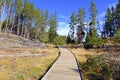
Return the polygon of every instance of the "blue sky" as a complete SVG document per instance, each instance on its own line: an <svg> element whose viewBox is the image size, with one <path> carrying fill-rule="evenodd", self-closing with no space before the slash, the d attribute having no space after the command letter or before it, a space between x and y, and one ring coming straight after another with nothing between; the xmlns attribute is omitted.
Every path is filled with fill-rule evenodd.
<svg viewBox="0 0 120 80"><path fill-rule="evenodd" d="M88 20L86 21L90 21L89 20L88 18L90 17L89 12L89 8L92 0L29 0L34 3L36 8L38 7L43 10L48 9L50 13L50 14L55 12L57 13L58 25L58 34L63 35L67 35L69 31L69 24L68 24L70 20L70 16L74 10L77 14L79 8L84 8L86 11L86 16ZM118 1L119 0L94 0L94 1L96 4L96 6L98 10L98 14L99 20L101 25L103 25L104 17L106 10L107 7L112 7L112 6L116 7L115 6Z"/></svg>

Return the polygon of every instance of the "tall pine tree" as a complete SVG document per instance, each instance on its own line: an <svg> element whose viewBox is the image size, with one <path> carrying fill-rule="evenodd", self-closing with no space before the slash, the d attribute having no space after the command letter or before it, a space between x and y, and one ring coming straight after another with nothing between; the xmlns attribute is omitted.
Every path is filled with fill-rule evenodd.
<svg viewBox="0 0 120 80"><path fill-rule="evenodd" d="M71 19L70 24L70 33L72 40L73 44L75 41L75 26L77 23L77 17L75 12L73 12L70 18Z"/></svg>
<svg viewBox="0 0 120 80"><path fill-rule="evenodd" d="M52 43L53 43L54 40L57 35L57 26L58 28L57 21L57 17L55 12L53 15L51 15L49 22L49 28L50 26L49 30L48 34L49 32L49 42Z"/></svg>
<svg viewBox="0 0 120 80"><path fill-rule="evenodd" d="M83 30L85 19L85 9L84 8L80 8L79 11L77 18L77 20L80 25L78 26L77 33L78 43L82 43L83 34L84 34Z"/></svg>

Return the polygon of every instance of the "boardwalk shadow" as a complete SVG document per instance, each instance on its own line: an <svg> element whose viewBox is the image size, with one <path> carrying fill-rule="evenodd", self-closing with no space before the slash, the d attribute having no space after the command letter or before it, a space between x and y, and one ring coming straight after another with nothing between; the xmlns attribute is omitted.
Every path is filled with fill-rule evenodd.
<svg viewBox="0 0 120 80"><path fill-rule="evenodd" d="M65 46L57 46L60 48L65 48Z"/></svg>
<svg viewBox="0 0 120 80"><path fill-rule="evenodd" d="M71 70L79 73L79 70L77 69L71 69Z"/></svg>
<svg viewBox="0 0 120 80"><path fill-rule="evenodd" d="M79 69L71 69L74 71L78 73L79 73L79 74L81 78L81 80L84 80L83 77L82 71Z"/></svg>

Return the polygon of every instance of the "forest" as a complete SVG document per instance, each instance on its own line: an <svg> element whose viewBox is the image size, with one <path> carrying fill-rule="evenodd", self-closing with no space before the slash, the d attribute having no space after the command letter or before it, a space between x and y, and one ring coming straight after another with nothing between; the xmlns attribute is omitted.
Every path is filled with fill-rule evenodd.
<svg viewBox="0 0 120 80"><path fill-rule="evenodd" d="M40 8L36 8L34 4L28 0L1 0L0 3L0 36L5 35L12 34L17 36L21 38L27 39L32 41L36 41L36 40L42 43L48 44L49 47L45 47L41 49L41 51L45 49L45 51L41 52L45 54L41 57L46 57L46 61L50 61L50 59L45 56L51 53L49 57L53 56L52 62L53 61L54 61L58 54L58 52L56 49L56 45L59 45L64 46L68 48L74 52L77 57L79 62L81 66L82 72L84 76L85 80L120 80L120 28L120 0L117 3L115 7L109 7L106 9L106 13L104 17L104 22L102 26L101 27L100 21L98 17L98 10L94 1L95 0L92 0L92 1L89 7L89 15L91 16L87 16L87 12L84 8L80 8L76 13L74 10L70 17L70 21L68 22L70 30L67 36L62 36L57 33L58 25L58 17L56 11L51 14L50 14L48 9L44 10ZM40 53L38 48L36 49L31 50L30 46L30 51L34 53L35 53L39 52ZM84 58L85 56L85 61L81 62L81 57ZM37 79L39 78L39 74L38 74L34 76L36 77L37 76L36 80ZM52 51L56 52L56 54L54 57ZM27 43L28 41L25 42L24 39L22 43ZM96 53L92 55L91 56L92 51ZM53 48L53 51L50 44L52 44ZM29 41L29 45L33 43ZM17 59L13 59L14 62ZM81 54L82 52L86 54ZM98 53L103 53L101 54L96 54ZM46 66L49 67L47 63ZM43 59L44 63L46 63ZM37 60L36 57L35 60ZM34 64L34 59L33 62ZM25 72L24 75L26 74ZM27 80L26 76L25 77ZM37 74L37 70L36 71Z"/></svg>
<svg viewBox="0 0 120 80"><path fill-rule="evenodd" d="M120 1L117 3L116 8L112 7L107 9L105 17L105 21L104 22L102 30L98 19L98 11L94 2L91 3L90 9L89 11L90 17L89 21L87 20L86 19L86 12L84 8L81 8L79 9L77 15L76 12L73 12L70 18L69 27L70 25L70 30L67 37L65 36L59 36L57 32L58 25L57 14L54 12L53 14L49 14L49 9L43 10L39 8L35 8L34 4L32 3L28 0L2 0L0 4L0 32L10 33L27 38L32 40L37 39L41 41L41 42L50 43L54 43L55 39L54 41L55 38L60 40L59 43L64 43L62 44L71 43L85 43L86 48L88 43L91 48L93 45L97 45L100 48L104 42L105 43L110 40L110 42L115 43L119 43L119 39L120 33L119 29L120 23L119 16L120 10L119 12L120 5ZM63 38L64 40L63 42L60 38ZM76 24L77 26L77 33L76 30ZM85 26L88 26L88 28L85 28ZM101 45L99 45L97 44L102 43ZM99 31L99 36L98 34ZM84 41L83 39L84 37ZM86 23L87 22L89 23Z"/></svg>
<svg viewBox="0 0 120 80"><path fill-rule="evenodd" d="M34 4L32 3L28 0L1 0L0 5L0 35L3 31L5 33L9 33L24 37L25 38L33 40L38 40L45 43L53 43L54 40L57 35L58 35L56 31L58 26L57 23L58 22L57 19L57 14L54 12L53 14L49 14L49 13L48 9L44 10L43 10L38 7L39 8L35 8Z"/></svg>
<svg viewBox="0 0 120 80"><path fill-rule="evenodd" d="M104 15L105 20L103 25L101 26L98 16L99 16L98 14L98 10L95 3L94 2L93 0L89 9L89 12L90 16L86 16L86 12L84 8L80 8L78 11L78 13L74 12L72 14L70 18L70 24L69 22L70 27L70 31L69 31L67 39L67 43L74 43L79 44L83 43L85 45L83 46L87 48L100 47L104 47L104 44L107 43L115 44L119 44L120 40L120 15L119 17L120 11L120 1L118 1L117 5L116 3L116 7L107 8L105 16ZM86 19L86 17L90 17L90 19ZM77 32L76 29L76 25L77 27ZM85 27L86 26L88 27Z"/></svg>

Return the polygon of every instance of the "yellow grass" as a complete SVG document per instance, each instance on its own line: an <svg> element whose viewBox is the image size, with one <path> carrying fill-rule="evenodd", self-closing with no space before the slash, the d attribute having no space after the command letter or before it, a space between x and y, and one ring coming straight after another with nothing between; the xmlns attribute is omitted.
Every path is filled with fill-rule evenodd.
<svg viewBox="0 0 120 80"><path fill-rule="evenodd" d="M45 53L49 52L48 53L52 51L48 49L52 48L51 49L54 47L44 48L39 48L35 47L37 48L11 48L4 50L0 50L0 54L17 54L15 53L19 54L17 53L30 54L39 54L47 52Z"/></svg>
<svg viewBox="0 0 120 80"><path fill-rule="evenodd" d="M42 49L42 48L27 49L15 49L16 50L19 52L19 50L22 52L20 53L27 53L31 52L32 53L33 51L33 54L45 54L45 56L31 57L23 57L7 58L1 58L0 61L0 80L37 80L45 73L48 68L53 62L57 57L58 55L58 49L54 48L51 47L51 48ZM14 50L10 49L12 50L8 53L10 53L14 52Z"/></svg>
<svg viewBox="0 0 120 80"><path fill-rule="evenodd" d="M104 53L98 50L92 50L94 49L90 50L87 50L83 48L71 48L71 52L72 50L73 54L74 52L77 57L79 62L83 63L86 62L87 58L86 59L86 55L99 55Z"/></svg>

